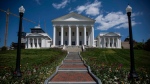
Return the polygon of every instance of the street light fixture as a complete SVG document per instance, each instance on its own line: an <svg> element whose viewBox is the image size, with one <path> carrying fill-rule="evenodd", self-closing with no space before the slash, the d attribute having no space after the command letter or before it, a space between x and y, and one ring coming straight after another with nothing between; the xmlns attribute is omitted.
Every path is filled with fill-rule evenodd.
<svg viewBox="0 0 150 84"><path fill-rule="evenodd" d="M23 14L25 11L24 7L22 5L19 9L19 13L20 17L19 26L18 39L17 51L16 64L16 68L14 74L14 76L19 77L23 76L21 74L20 65L21 51L21 43L22 29L22 20Z"/></svg>
<svg viewBox="0 0 150 84"><path fill-rule="evenodd" d="M138 76L135 70L134 57L133 43L132 30L131 21L131 17L132 7L128 5L126 9L126 12L128 17L129 31L129 35L130 49L130 64L131 62L130 68L129 79L138 78Z"/></svg>

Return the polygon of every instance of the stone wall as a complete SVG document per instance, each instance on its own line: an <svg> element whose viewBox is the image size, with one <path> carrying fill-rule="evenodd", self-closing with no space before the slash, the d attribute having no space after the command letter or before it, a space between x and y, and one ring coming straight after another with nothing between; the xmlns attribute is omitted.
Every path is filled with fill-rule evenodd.
<svg viewBox="0 0 150 84"><path fill-rule="evenodd" d="M129 42L121 42L123 49L130 49L130 45Z"/></svg>

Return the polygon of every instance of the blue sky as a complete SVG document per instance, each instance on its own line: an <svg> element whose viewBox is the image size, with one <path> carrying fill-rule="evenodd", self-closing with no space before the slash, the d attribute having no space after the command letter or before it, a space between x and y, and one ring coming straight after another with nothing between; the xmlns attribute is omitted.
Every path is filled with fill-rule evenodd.
<svg viewBox="0 0 150 84"><path fill-rule="evenodd" d="M75 12L91 18L96 20L94 27L95 29L95 37L101 32L120 32L122 36L122 42L128 35L129 37L128 28L128 22L125 9L129 3L132 8L132 21L133 39L139 42L142 42L142 40L147 41L148 38L150 38L150 12L149 8L150 8L149 4L149 0L0 0L0 9L6 10L9 8L12 13L19 15L18 8L22 5L23 5L25 9L24 18L26 18L35 22L37 23L35 24L34 24L25 20L23 20L23 28L24 32L30 32L30 28L32 28L38 24L40 21L40 24L44 31L45 31L51 36L49 37L53 37L53 28L51 20L52 20L59 17L69 13L71 12ZM7 41L7 46L10 46L11 42L17 42L17 33L19 26L19 18L9 14L8 38ZM6 21L6 13L0 11L0 46L1 48L4 44L4 37Z"/></svg>

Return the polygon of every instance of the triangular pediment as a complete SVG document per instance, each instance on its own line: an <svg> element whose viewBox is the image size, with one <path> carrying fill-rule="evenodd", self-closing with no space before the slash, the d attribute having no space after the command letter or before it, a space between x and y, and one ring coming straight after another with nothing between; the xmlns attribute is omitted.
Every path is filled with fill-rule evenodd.
<svg viewBox="0 0 150 84"><path fill-rule="evenodd" d="M83 15L72 12L73 13L70 13L66 15L60 17L53 20L51 21L54 22L57 21L55 22L60 21L95 21L95 20L88 17L83 16Z"/></svg>
<svg viewBox="0 0 150 84"><path fill-rule="evenodd" d="M63 20L66 21L78 21L80 20L73 17L70 17L70 18Z"/></svg>
<svg viewBox="0 0 150 84"><path fill-rule="evenodd" d="M113 32L108 32L110 33L107 33L103 36L120 36L118 34Z"/></svg>

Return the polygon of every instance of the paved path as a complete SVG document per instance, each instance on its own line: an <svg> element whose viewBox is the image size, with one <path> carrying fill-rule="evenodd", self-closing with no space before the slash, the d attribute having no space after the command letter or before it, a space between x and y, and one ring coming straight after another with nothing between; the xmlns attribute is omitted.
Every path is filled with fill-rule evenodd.
<svg viewBox="0 0 150 84"><path fill-rule="evenodd" d="M60 67L58 69L56 73L47 80L48 84L97 84L96 80L97 82L96 78L95 78L90 74L86 65L84 64L79 55L78 52L73 52L69 53L65 59L63 61L62 65L60 65Z"/></svg>

